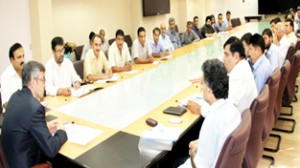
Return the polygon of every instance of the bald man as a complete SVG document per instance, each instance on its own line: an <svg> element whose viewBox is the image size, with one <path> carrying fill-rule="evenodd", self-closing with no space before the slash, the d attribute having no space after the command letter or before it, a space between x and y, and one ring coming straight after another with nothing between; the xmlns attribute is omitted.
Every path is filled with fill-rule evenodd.
<svg viewBox="0 0 300 168"><path fill-rule="evenodd" d="M161 34L160 35L159 40L163 46L163 49L166 51L173 51L174 49L174 47L169 37L166 33L167 31L166 26L163 22L160 27Z"/></svg>
<svg viewBox="0 0 300 168"><path fill-rule="evenodd" d="M288 50L290 46L290 43L287 38L286 35L285 25L283 24L284 23L278 22L275 27L275 34L277 38L278 42L278 44L277 44L281 53L281 56L279 60L279 64L280 68L282 66L287 54Z"/></svg>
<svg viewBox="0 0 300 168"><path fill-rule="evenodd" d="M105 38L105 30L103 29L102 28L99 32L100 38L101 38L102 46L101 44L101 49L105 54L107 58L109 46L108 40Z"/></svg>

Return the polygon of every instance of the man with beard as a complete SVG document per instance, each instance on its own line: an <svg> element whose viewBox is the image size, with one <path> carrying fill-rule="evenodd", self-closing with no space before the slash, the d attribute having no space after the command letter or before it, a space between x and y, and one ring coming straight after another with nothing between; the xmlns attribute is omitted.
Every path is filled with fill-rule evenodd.
<svg viewBox="0 0 300 168"><path fill-rule="evenodd" d="M64 59L64 40L60 37L54 37L51 43L52 47L52 50L54 57L49 60L46 64L46 70L45 74L46 80L46 94L52 96L60 95L63 96L70 96L71 94L71 88L72 86L76 89L80 88L81 80L77 73L76 72L73 65L70 60L66 59Z"/></svg>
<svg viewBox="0 0 300 168"><path fill-rule="evenodd" d="M115 72L117 72L130 71L132 67L130 62L131 60L131 58L128 47L126 42L124 42L124 34L123 30L119 29L118 28L115 35L116 39L111 45L108 52L109 62L112 67L112 71Z"/></svg>
<svg viewBox="0 0 300 168"><path fill-rule="evenodd" d="M9 52L9 57L11 64L11 65L7 67L1 76L1 95L2 100L3 112L4 112L7 106L9 100L12 94L19 89L23 88L22 87L21 75L24 63L24 50L21 44L17 43L16 43L10 47Z"/></svg>
<svg viewBox="0 0 300 168"><path fill-rule="evenodd" d="M202 28L202 32L201 30L202 35L204 38L213 36L213 35L215 31L213 27L212 28L211 17L209 16L207 16L205 20L205 24Z"/></svg>
<svg viewBox="0 0 300 168"><path fill-rule="evenodd" d="M268 59L270 62L272 68L272 72L275 68L279 67L280 69L282 65L279 64L280 53L279 48L278 46L273 43L273 34L271 30L272 29L267 28L263 30L262 35L264 39L266 47L266 51L265 54Z"/></svg>

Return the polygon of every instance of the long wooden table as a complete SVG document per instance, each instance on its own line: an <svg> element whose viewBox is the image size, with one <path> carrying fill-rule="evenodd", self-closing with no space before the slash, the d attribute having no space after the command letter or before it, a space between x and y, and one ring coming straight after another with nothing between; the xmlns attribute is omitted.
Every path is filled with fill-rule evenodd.
<svg viewBox="0 0 300 168"><path fill-rule="evenodd" d="M163 113L162 111L169 106L177 106L180 101L196 93L200 93L201 84L191 84L188 79L196 72L200 71L202 63L207 59L214 58L222 58L223 54L223 43L232 35L239 37L248 32L255 33L261 33L264 28L268 26L268 23L261 22L259 23L248 23L234 29L227 34L209 39L199 41L183 47L172 52L173 58L165 61L158 59L159 64L155 64L133 65L133 69L138 72L131 74L125 72L119 73L120 79L114 83L94 84L87 86L92 88L103 87L104 89L96 91L80 98L59 96L55 97L47 97L43 100L48 101L47 108L52 109L46 114L58 117L57 119L50 122L60 121L67 122L73 121L77 124L87 126L104 132L85 146L78 145L67 141L59 151L60 154L76 162L81 165L85 165L89 167L98 167L102 165L106 167L144 167L153 163L165 153L161 153L150 157L145 157L141 155L138 147L138 141L142 131L152 129L144 122L148 118L152 118L169 127L181 128L183 133L180 138L185 139L184 135L195 125L199 123L200 119L198 115L192 114L190 111L179 117L184 121L180 124L170 124L167 119L174 117Z"/></svg>

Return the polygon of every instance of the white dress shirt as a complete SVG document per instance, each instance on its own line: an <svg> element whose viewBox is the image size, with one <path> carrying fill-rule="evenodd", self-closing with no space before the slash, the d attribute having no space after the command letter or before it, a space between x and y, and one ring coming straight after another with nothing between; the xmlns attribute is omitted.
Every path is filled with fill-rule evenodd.
<svg viewBox="0 0 300 168"><path fill-rule="evenodd" d="M279 60L281 57L280 50L279 52L279 47L276 45L272 43L269 49L267 50L266 55L266 56L270 62L270 63L272 67L272 71L274 71L274 69L278 67L281 68L282 65L280 64Z"/></svg>
<svg viewBox="0 0 300 168"><path fill-rule="evenodd" d="M17 73L12 65L9 65L2 74L1 77L1 94L2 102L1 106L3 106L3 104L8 102L12 94L16 91L20 89L22 89L22 80L20 76ZM4 113L4 108L3 111Z"/></svg>
<svg viewBox="0 0 300 168"><path fill-rule="evenodd" d="M286 35L287 38L291 45L296 45L297 41L297 38L295 32L294 31Z"/></svg>
<svg viewBox="0 0 300 168"><path fill-rule="evenodd" d="M290 46L290 43L287 38L285 34L281 39L278 44L279 49L281 53L281 58L280 56L279 63L280 67L282 66L285 60L288 50Z"/></svg>
<svg viewBox="0 0 300 168"><path fill-rule="evenodd" d="M137 58L137 57L143 60L148 58L148 56L152 54L152 50L150 44L147 39L143 47L141 43L140 43L138 39L135 39L132 46L132 56L133 58Z"/></svg>
<svg viewBox="0 0 300 168"><path fill-rule="evenodd" d="M108 55L109 61L108 59L110 66L112 66L123 67L127 62L131 61L131 58L128 47L126 42L123 43L122 51L122 55L120 52L118 47L117 46L115 40L109 48Z"/></svg>
<svg viewBox="0 0 300 168"><path fill-rule="evenodd" d="M162 43L164 50L173 51L174 49L174 47L168 35L163 36L161 35L160 34L159 41Z"/></svg>
<svg viewBox="0 0 300 168"><path fill-rule="evenodd" d="M215 167L216 162L223 147L224 143L229 135L237 128L241 121L241 114L232 103L227 100L221 99L214 103L210 107L209 112L204 121L199 134L198 143L198 149L196 154L194 160L196 167L202 168L206 168ZM192 167L190 158L184 164L179 167L181 168L190 168Z"/></svg>
<svg viewBox="0 0 300 168"><path fill-rule="evenodd" d="M232 70L229 75L229 91L228 98L237 108L241 113L246 109L249 108L254 99L258 96L258 93L255 81L249 64L247 60L243 59L237 64L235 66Z"/></svg>
<svg viewBox="0 0 300 168"><path fill-rule="evenodd" d="M46 64L45 68L46 70L45 74L46 82L46 94L52 96L58 95L57 94L57 92L59 88L64 88L71 87L73 83L77 81L81 81L80 77L78 75L75 70L73 65L70 60L66 59L64 59L60 66L58 65L54 59L55 58L51 58Z"/></svg>

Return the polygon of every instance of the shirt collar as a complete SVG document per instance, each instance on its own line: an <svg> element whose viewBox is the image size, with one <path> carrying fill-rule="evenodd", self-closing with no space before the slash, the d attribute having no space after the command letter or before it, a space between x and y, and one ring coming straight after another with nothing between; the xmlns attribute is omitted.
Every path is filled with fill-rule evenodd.
<svg viewBox="0 0 300 168"><path fill-rule="evenodd" d="M255 64L254 62L253 69L254 70L256 70L259 66L264 60L265 59L265 55L264 54L261 56L260 57L256 62Z"/></svg>
<svg viewBox="0 0 300 168"><path fill-rule="evenodd" d="M222 107L225 102L225 99L218 99L217 101L213 103L210 107L210 112L214 112L215 111L220 107Z"/></svg>

